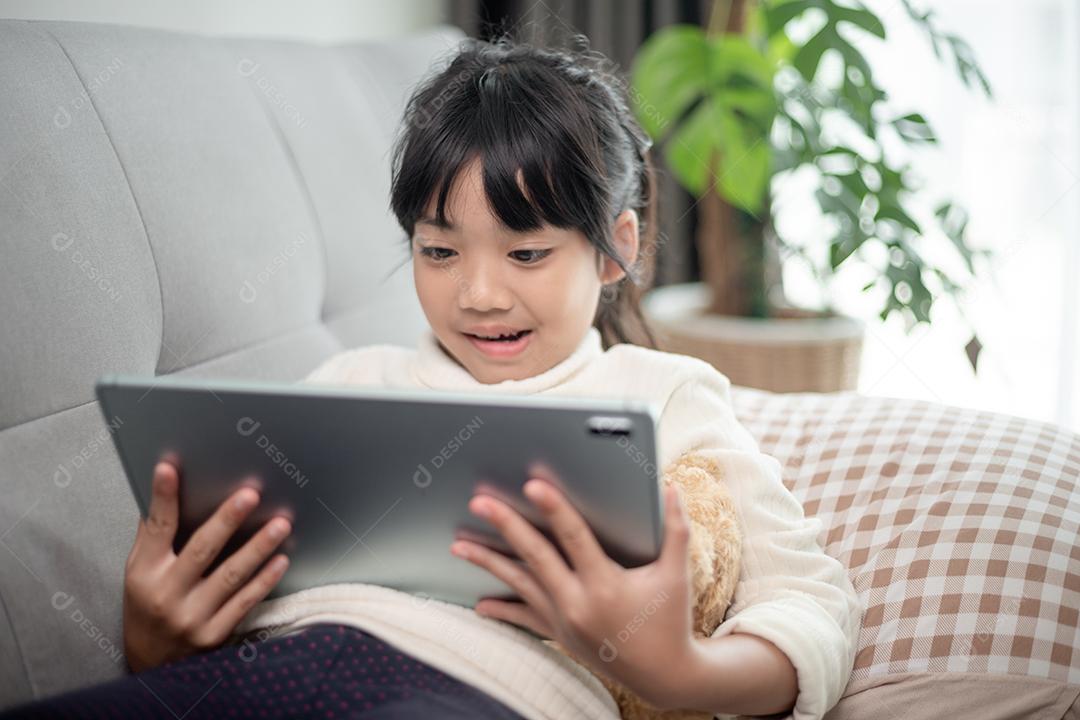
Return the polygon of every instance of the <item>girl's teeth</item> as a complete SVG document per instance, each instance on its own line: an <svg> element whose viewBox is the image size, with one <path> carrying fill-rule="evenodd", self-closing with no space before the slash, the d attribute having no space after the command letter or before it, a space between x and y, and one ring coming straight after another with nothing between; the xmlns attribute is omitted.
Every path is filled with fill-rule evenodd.
<svg viewBox="0 0 1080 720"><path fill-rule="evenodd" d="M494 337L482 336L476 336L482 339L494 341L497 340L507 340L516 339L521 336L524 332L520 332L512 335L503 335Z"/></svg>

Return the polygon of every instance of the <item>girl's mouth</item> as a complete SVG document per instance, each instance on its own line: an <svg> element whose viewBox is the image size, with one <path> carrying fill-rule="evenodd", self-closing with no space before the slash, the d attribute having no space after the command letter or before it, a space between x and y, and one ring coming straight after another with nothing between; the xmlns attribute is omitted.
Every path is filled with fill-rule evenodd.
<svg viewBox="0 0 1080 720"><path fill-rule="evenodd" d="M491 357L505 358L515 356L524 350L530 342L532 335L532 330L524 330L515 335L496 339L487 339L463 332L478 350Z"/></svg>

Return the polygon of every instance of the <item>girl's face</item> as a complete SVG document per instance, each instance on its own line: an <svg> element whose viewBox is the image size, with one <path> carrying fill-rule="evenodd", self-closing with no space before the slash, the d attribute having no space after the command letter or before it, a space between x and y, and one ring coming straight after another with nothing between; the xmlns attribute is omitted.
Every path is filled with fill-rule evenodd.
<svg viewBox="0 0 1080 720"><path fill-rule="evenodd" d="M447 197L447 220L453 227L439 228L435 222L435 198L430 202L426 217L417 222L412 240L414 278L419 300L429 323L442 348L482 384L535 377L568 357L581 342L595 315L602 286L620 279L624 274L617 264L594 248L579 229L565 230L546 225L538 231L519 233L504 228L488 208L478 159L464 166ZM614 237L621 256L632 264L638 251L637 213L628 209L615 220ZM494 336L528 331L519 340L507 341L477 339L475 335Z"/></svg>

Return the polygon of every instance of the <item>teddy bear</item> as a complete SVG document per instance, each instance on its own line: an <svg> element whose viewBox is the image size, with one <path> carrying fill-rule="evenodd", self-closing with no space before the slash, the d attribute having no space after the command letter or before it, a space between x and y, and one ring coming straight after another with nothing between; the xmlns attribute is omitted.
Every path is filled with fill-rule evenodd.
<svg viewBox="0 0 1080 720"><path fill-rule="evenodd" d="M664 485L675 483L681 491L681 498L691 525L688 551L693 609L693 631L696 637L709 637L720 624L730 604L740 570L742 540L733 500L723 481L723 474L715 461L703 455L688 452L670 462L661 475ZM714 713L685 709L661 710L651 705L621 684L600 674L595 674L616 701L622 720L712 720ZM591 667L553 639L543 641L586 667Z"/></svg>

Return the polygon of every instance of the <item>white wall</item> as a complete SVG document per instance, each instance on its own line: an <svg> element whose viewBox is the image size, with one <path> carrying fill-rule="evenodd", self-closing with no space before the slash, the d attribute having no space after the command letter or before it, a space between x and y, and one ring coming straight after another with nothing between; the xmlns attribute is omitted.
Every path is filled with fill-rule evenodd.
<svg viewBox="0 0 1080 720"><path fill-rule="evenodd" d="M395 0L391 2L365 0L0 0L0 18L64 20L125 24L218 35L264 36L299 39L320 42L335 42L398 35L446 21L448 17L448 0Z"/></svg>

